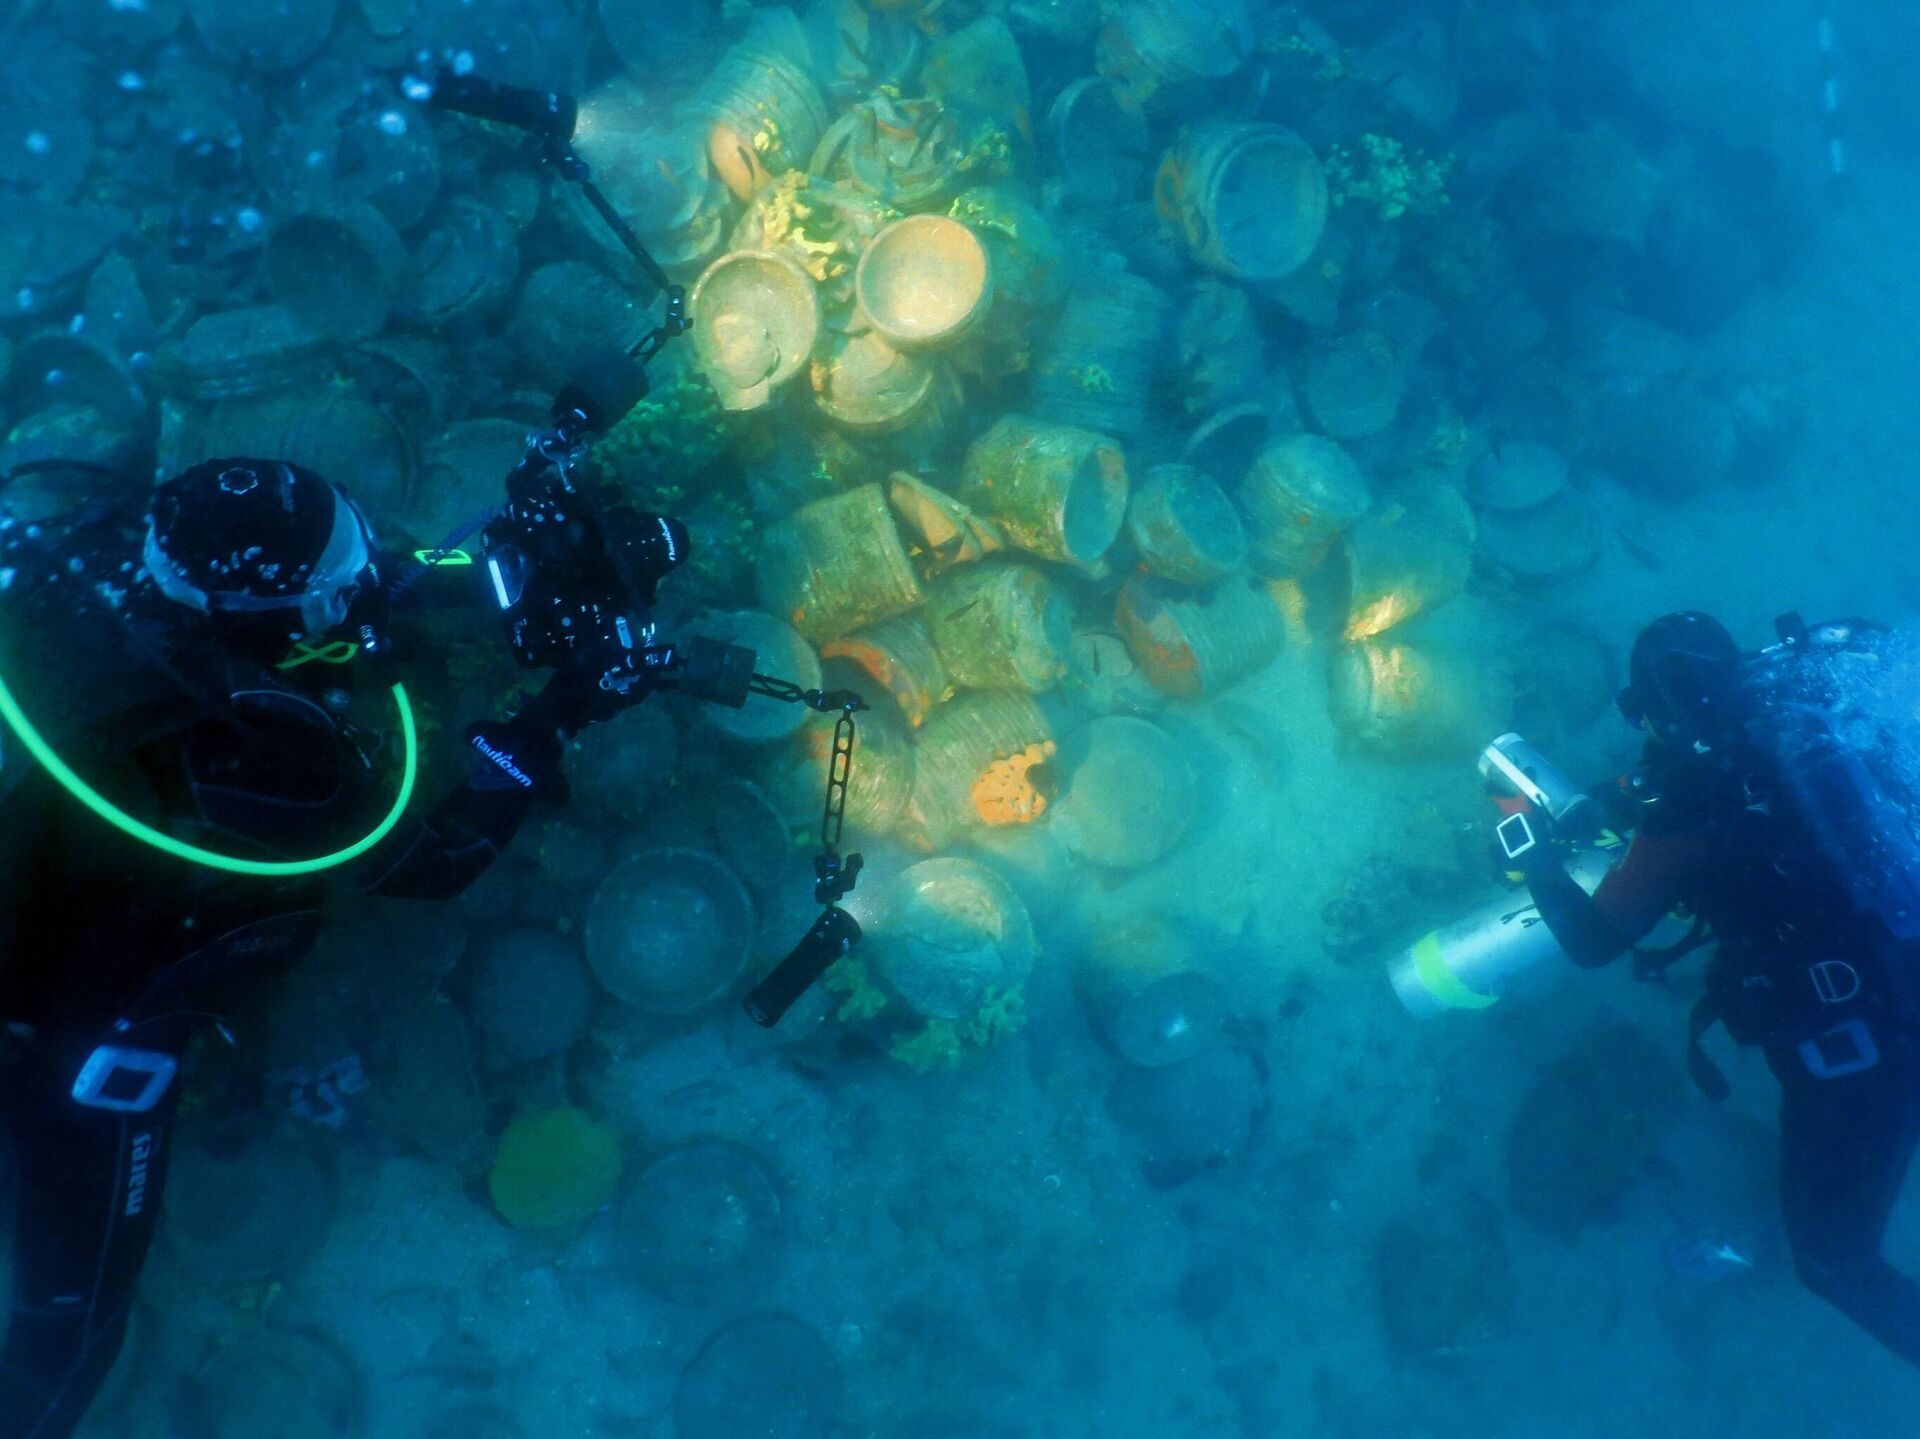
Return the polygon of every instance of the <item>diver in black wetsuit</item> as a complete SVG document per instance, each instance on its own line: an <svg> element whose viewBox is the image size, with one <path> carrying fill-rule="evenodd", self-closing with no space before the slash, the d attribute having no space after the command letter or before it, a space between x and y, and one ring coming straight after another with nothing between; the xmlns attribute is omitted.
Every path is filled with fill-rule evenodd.
<svg viewBox="0 0 1920 1439"><path fill-rule="evenodd" d="M10 1314L0 1358L0 1437L54 1439L71 1433L115 1359L160 1204L179 1086L174 1072L214 987L232 975L273 973L299 960L317 936L327 873L270 877L216 872L163 853L115 829L11 749L0 826L0 1023L0 1116L11 1151L14 1233ZM121 808L166 834L224 854L290 861L339 851L370 830L393 798L389 741L350 718L342 654L382 646L380 566L366 519L341 488L282 462L231 460L205 464L159 487L143 546L126 533L79 532L57 539L17 522L0 522L0 620L9 682L23 646L70 646L53 679L113 646L112 702L63 756ZM512 718L471 728L470 778L423 817L409 817L341 875L370 894L443 900L463 891L510 841L536 798L562 796L561 739L645 697L647 685L612 694L564 668ZM685 555L685 534L675 521L658 522L659 549L629 556L650 587ZM23 695L51 705L51 681Z"/></svg>
<svg viewBox="0 0 1920 1439"><path fill-rule="evenodd" d="M1700 1036L1717 1021L1741 1044L1761 1046L1782 1088L1781 1200L1787 1235L1801 1281L1906 1362L1920 1367L1920 1282L1894 1269L1880 1254L1884 1232L1920 1136L1920 1026L1901 978L1920 958L1853 900L1844 878L1798 820L1775 761L1750 743L1742 655L1728 631L1705 614L1669 614L1644 630L1635 643L1622 711L1651 732L1633 788L1640 816L1629 852L1590 898L1540 846L1522 859L1533 897L1554 935L1578 964L1597 967L1628 951L1677 905L1703 918L1719 945L1691 1025L1689 1068L1709 1098L1725 1098L1727 1083L1699 1048Z"/></svg>

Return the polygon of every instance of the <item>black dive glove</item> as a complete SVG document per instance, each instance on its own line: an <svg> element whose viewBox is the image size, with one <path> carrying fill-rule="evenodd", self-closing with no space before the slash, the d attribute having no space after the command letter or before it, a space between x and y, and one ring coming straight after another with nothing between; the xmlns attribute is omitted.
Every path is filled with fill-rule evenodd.
<svg viewBox="0 0 1920 1439"><path fill-rule="evenodd" d="M562 744L590 725L606 721L644 700L658 685L650 668L638 667L619 684L601 684L598 669L574 665L555 671L544 689L508 720L481 722L470 727L466 737L475 757L474 786L483 789L521 787L547 803L564 803L569 791L562 768Z"/></svg>
<svg viewBox="0 0 1920 1439"><path fill-rule="evenodd" d="M561 730L537 707L538 699L508 720L478 722L467 729L466 738L470 751L470 788L484 793L518 789L545 803L562 804L570 794L563 770Z"/></svg>

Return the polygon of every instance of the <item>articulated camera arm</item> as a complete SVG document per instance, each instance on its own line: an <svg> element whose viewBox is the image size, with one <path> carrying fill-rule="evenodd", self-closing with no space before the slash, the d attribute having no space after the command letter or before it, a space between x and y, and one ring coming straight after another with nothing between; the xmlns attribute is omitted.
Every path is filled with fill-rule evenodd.
<svg viewBox="0 0 1920 1439"><path fill-rule="evenodd" d="M635 263L648 288L638 297L642 305L651 305L657 296L665 295L665 314L660 325L628 352L644 366L667 342L689 328L684 287L674 283L593 180L591 168L572 146L578 122L578 104L571 96L504 85L442 67L431 82L419 87L421 98L438 108L512 128L534 137L536 155L576 186ZM617 413L608 419L608 425L621 418Z"/></svg>
<svg viewBox="0 0 1920 1439"><path fill-rule="evenodd" d="M443 109L514 128L535 138L538 156L580 190L633 259L647 285L643 305L665 295L663 321L632 348L601 357L555 399L552 430L535 436L508 481L508 505L487 527L489 572L502 608L511 618L516 656L525 664L565 664L617 706L656 687L669 687L710 702L740 708L752 693L838 715L830 758L814 891L823 913L792 952L748 995L744 1005L754 1022L770 1027L861 937L861 927L839 903L853 891L863 867L862 855L840 853L855 741L855 715L867 705L853 692L812 690L754 671L755 652L699 636L662 644L642 611L651 607L652 584L634 568L635 543L630 536L616 538L576 479L587 438L618 423L648 392L644 366L689 325L685 290L673 282L592 180L590 168L573 147L579 107L569 96L510 87L442 69L418 97ZM657 516L666 550L649 558L679 564L673 522ZM502 561L524 562L524 572L509 580Z"/></svg>

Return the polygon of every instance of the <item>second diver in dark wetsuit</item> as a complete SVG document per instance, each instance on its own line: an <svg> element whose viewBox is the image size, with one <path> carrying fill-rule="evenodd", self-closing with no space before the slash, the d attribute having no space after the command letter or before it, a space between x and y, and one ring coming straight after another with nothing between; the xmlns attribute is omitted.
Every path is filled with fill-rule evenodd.
<svg viewBox="0 0 1920 1439"><path fill-rule="evenodd" d="M1541 848L1529 856L1526 874L1539 911L1563 947L1579 965L1600 966L1627 952L1678 906L1702 918L1718 943L1691 1035L1690 1068L1711 1097L1724 1097L1726 1083L1697 1046L1702 1033L1717 1021L1741 1044L1760 1046L1782 1087L1780 1197L1788 1240L1801 1281L1902 1359L1920 1367L1920 1283L1881 1256L1882 1238L1920 1136L1920 1026L1901 999L1895 966L1912 960L1860 906L1800 825L1773 760L1748 743L1741 679L1745 659L1727 630L1704 614L1665 616L1640 634L1621 708L1651 732L1634 788L1639 816L1629 852L1590 897Z"/></svg>
<svg viewBox="0 0 1920 1439"><path fill-rule="evenodd" d="M71 1434L117 1355L164 1186L179 1085L174 1075L215 985L238 974L271 974L301 959L320 931L322 898L334 877L372 894L444 901L471 884L515 834L536 797L561 791L561 737L618 708L562 673L513 717L470 729L470 777L423 816L409 816L352 867L277 878L217 872L163 853L107 824L9 745L1 820L0 1117L10 1149L14 1238L8 1324L0 1358L0 1433L11 1439L56 1439ZM319 476L279 462L232 460L204 465L159 487L144 543L106 528L60 538L0 519L0 604L10 685L26 646L39 646L40 685L21 688L23 705L46 710L66 673L77 676L111 646L110 700L71 751L76 770L141 822L212 851L275 861L331 854L369 831L393 795L393 737L355 723L335 665L275 666L290 648L345 644L381 585L368 522L344 492Z"/></svg>

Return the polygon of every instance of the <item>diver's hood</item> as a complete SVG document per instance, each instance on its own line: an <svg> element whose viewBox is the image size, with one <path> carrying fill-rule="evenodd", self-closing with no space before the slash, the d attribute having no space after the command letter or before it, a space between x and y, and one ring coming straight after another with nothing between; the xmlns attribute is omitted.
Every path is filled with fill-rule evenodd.
<svg viewBox="0 0 1920 1439"><path fill-rule="evenodd" d="M182 483L224 464L216 483L243 496L263 485L262 473L280 476L283 490L304 489L309 502L316 497L331 504L330 513L320 512L326 535L324 546L309 565L264 552L277 547L259 544L221 558L230 540L190 561L178 552L157 517L148 527L142 557L144 568L162 594L179 604L204 614L247 615L286 612L289 630L297 628L306 639L317 640L345 624L362 591L377 586L373 532L363 510L338 486L283 462L239 460L212 462L182 476ZM205 549L206 535L196 535L188 546ZM192 521L206 516L189 514L180 528L194 528ZM231 522L224 514L215 523L216 530ZM176 509L185 501L175 496Z"/></svg>

